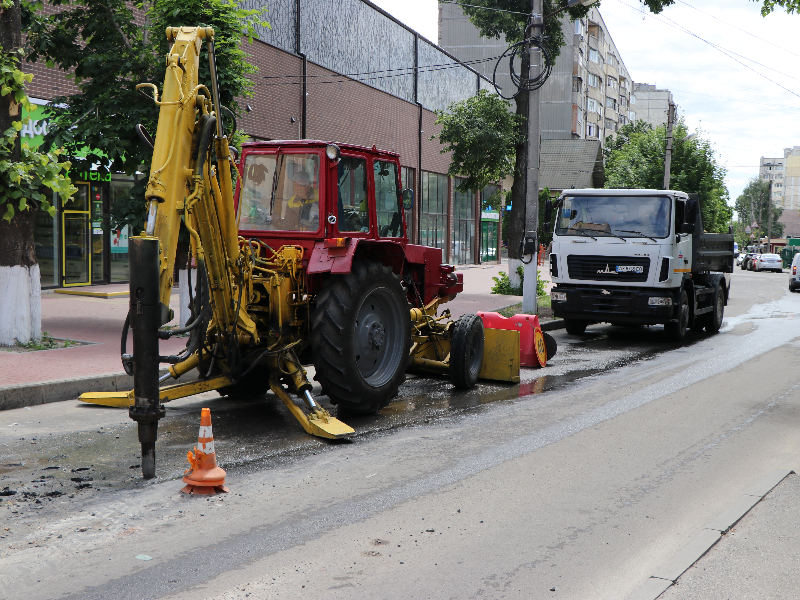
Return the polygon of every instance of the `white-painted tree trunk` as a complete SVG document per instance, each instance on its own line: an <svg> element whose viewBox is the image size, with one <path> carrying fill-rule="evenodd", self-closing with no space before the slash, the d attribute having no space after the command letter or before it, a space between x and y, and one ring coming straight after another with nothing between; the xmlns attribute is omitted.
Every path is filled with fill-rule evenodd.
<svg viewBox="0 0 800 600"><path fill-rule="evenodd" d="M538 269L536 255L533 255L532 261L524 265L523 294L522 313L532 315L538 313L537 306L537 287Z"/></svg>
<svg viewBox="0 0 800 600"><path fill-rule="evenodd" d="M32 267L12 266L0 266L0 346L11 346L17 343L26 343L40 340L42 336L41 327L41 289L40 270L38 264Z"/></svg>
<svg viewBox="0 0 800 600"><path fill-rule="evenodd" d="M186 325L191 314L189 289L190 271L191 273L191 284L192 290L196 290L196 281L197 273L196 269L182 269L178 271L179 277L179 292L180 310L179 314L180 328Z"/></svg>

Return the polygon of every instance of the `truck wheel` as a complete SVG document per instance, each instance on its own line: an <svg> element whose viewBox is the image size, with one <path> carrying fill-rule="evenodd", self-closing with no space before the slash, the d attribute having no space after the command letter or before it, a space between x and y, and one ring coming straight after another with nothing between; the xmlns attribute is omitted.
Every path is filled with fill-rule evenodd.
<svg viewBox="0 0 800 600"><path fill-rule="evenodd" d="M454 386L458 389L470 389L476 384L481 368L484 352L484 328L481 318L474 314L462 315L455 323L451 341L450 364L450 377Z"/></svg>
<svg viewBox="0 0 800 600"><path fill-rule="evenodd" d="M665 324L665 331L671 341L680 342L685 339L689 316L689 303L688 296L685 290L682 290L680 298L679 316L676 322L670 322Z"/></svg>
<svg viewBox="0 0 800 600"><path fill-rule="evenodd" d="M707 319L705 325L706 331L710 333L715 333L719 331L723 322L725 299L724 291L718 286L714 292L713 305L713 312L706 315Z"/></svg>
<svg viewBox="0 0 800 600"><path fill-rule="evenodd" d="M577 320L569 319L564 319L565 324L567 333L571 335L582 335L585 331L587 325L586 321Z"/></svg>
<svg viewBox="0 0 800 600"><path fill-rule="evenodd" d="M330 278L316 298L316 308L311 317L311 339L312 361L316 369L315 379L320 382L324 394L328 395L332 403L352 412L373 413L384 407L397 395L399 386L405 379L405 372L410 360L411 333L410 308L399 279L390 269L373 260L356 260L350 274Z"/></svg>

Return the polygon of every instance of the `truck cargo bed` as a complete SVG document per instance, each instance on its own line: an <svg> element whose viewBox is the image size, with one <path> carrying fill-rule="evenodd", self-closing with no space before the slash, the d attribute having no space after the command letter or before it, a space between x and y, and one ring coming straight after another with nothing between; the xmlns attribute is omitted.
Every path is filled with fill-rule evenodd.
<svg viewBox="0 0 800 600"><path fill-rule="evenodd" d="M713 272L733 273L733 250L734 238L733 234L702 233L693 236L692 261L692 273Z"/></svg>

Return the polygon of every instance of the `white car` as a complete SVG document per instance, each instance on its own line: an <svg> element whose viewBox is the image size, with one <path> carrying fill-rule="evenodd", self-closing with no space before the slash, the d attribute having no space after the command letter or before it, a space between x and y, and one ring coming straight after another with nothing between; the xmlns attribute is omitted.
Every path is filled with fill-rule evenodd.
<svg viewBox="0 0 800 600"><path fill-rule="evenodd" d="M790 270L789 290L793 292L800 289L800 253L795 254L791 265Z"/></svg>
<svg viewBox="0 0 800 600"><path fill-rule="evenodd" d="M754 258L754 270L759 271L772 270L770 271L782 272L782 261L779 255L775 254L762 254Z"/></svg>

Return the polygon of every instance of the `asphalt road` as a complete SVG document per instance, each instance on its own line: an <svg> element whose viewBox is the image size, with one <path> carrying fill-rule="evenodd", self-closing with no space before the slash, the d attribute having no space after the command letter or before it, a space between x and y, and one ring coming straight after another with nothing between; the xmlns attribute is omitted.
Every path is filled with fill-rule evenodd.
<svg viewBox="0 0 800 600"><path fill-rule="evenodd" d="M351 441L334 443L307 437L274 398L223 400L213 394L172 403L159 431L157 480L140 481L136 430L123 411L65 402L0 413L0 487L18 492L0 499L0 597L15 598L575 598L625 598L745 490L777 468L795 468L800 442L796 424L800 406L800 384L797 380L800 296L787 291L788 275L737 271L721 334L692 334L683 347L667 343L660 327L634 329L593 326L580 338L556 331L559 353L545 370L526 370L521 386L481 385L470 393L456 393L446 380L411 379L399 398L377 416L346 419L359 433ZM211 406L218 459L227 472L231 493L207 499L179 495L186 454L195 442L200 406Z"/></svg>

